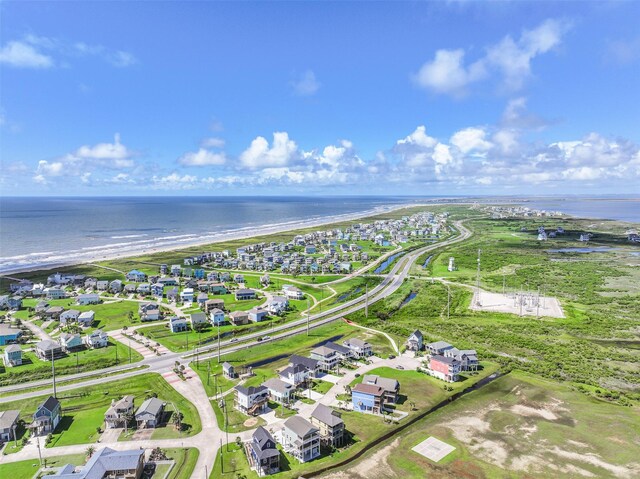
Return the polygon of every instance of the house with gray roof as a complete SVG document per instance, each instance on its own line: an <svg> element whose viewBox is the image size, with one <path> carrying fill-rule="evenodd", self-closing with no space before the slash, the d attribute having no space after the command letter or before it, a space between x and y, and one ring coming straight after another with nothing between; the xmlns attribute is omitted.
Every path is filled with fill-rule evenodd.
<svg viewBox="0 0 640 479"><path fill-rule="evenodd" d="M4 350L3 357L3 362L6 367L10 367L17 366L22 364L22 350L20 346L16 344L12 344L7 346Z"/></svg>
<svg viewBox="0 0 640 479"><path fill-rule="evenodd" d="M62 346L57 342L53 340L44 340L39 342L35 346L35 352L38 358L42 360L49 361L62 357L64 353Z"/></svg>
<svg viewBox="0 0 640 479"><path fill-rule="evenodd" d="M336 352L342 361L343 360L352 357L352 353L350 349L344 346L337 344L333 342L328 342L324 344L325 347L330 349Z"/></svg>
<svg viewBox="0 0 640 479"><path fill-rule="evenodd" d="M8 324L0 324L0 346L17 342L22 334L22 329L10 327Z"/></svg>
<svg viewBox="0 0 640 479"><path fill-rule="evenodd" d="M237 377L237 374L233 365L228 362L224 362L222 366L223 374L225 378L229 379L233 379Z"/></svg>
<svg viewBox="0 0 640 479"><path fill-rule="evenodd" d="M161 424L165 406L164 402L157 398L152 397L144 401L135 413L135 420L139 429L148 428L154 428Z"/></svg>
<svg viewBox="0 0 640 479"><path fill-rule="evenodd" d="M344 444L345 430L345 426L343 421L339 412L323 404L318 404L315 409L311 414L310 419L311 424L319 429L320 438L322 443L328 446L339 447Z"/></svg>
<svg viewBox="0 0 640 479"><path fill-rule="evenodd" d="M311 359L317 360L320 370L328 373L336 369L340 365L341 358L337 352L333 349L325 345L314 348L310 353Z"/></svg>
<svg viewBox="0 0 640 479"><path fill-rule="evenodd" d="M301 364L309 370L311 377L318 377L318 376L322 370L320 363L317 359L309 358L298 355L293 355L290 357L289 364L291 366L295 366Z"/></svg>
<svg viewBox="0 0 640 479"><path fill-rule="evenodd" d="M406 346L407 350L414 351L421 351L423 348L423 336L420 330L416 330L407 338Z"/></svg>
<svg viewBox="0 0 640 479"><path fill-rule="evenodd" d="M62 414L61 405L59 401L52 396L50 396L40 404L33 415L33 421L30 427L33 435L45 435L53 432L61 420Z"/></svg>
<svg viewBox="0 0 640 479"><path fill-rule="evenodd" d="M371 345L367 342L357 338L351 338L344 341L343 344L346 347L352 352L353 357L358 359L361 358L371 356L373 353Z"/></svg>
<svg viewBox="0 0 640 479"><path fill-rule="evenodd" d="M124 427L128 417L133 417L134 411L134 396L128 395L117 401L113 399L111 405L105 413L104 420L107 428L117 428Z"/></svg>
<svg viewBox="0 0 640 479"><path fill-rule="evenodd" d="M257 472L259 476L275 474L280 471L279 461L280 457L280 452L276 447L276 442L269 432L260 425L254 432L248 446L249 456L248 456L251 468Z"/></svg>
<svg viewBox="0 0 640 479"><path fill-rule="evenodd" d="M82 326L83 327L90 327L93 323L95 319L95 312L91 310L83 312L78 316L77 320L78 324Z"/></svg>
<svg viewBox="0 0 640 479"><path fill-rule="evenodd" d="M376 375L364 374L362 383L382 387L384 391L384 402L393 404L397 402L398 397L400 388L400 385L398 381L394 379L381 377Z"/></svg>
<svg viewBox="0 0 640 479"><path fill-rule="evenodd" d="M63 333L59 337L63 351L68 353L76 350L82 348L84 344L80 335L78 334Z"/></svg>
<svg viewBox="0 0 640 479"><path fill-rule="evenodd" d="M252 415L257 415L264 411L267 405L269 396L269 392L266 387L261 385L256 387L252 386L248 387L238 385L234 387L235 396L234 399L234 407L245 414Z"/></svg>
<svg viewBox="0 0 640 479"><path fill-rule="evenodd" d="M449 349L444 352L444 356L447 357L456 359L460 364L460 371L476 371L478 367L479 363L478 356L476 350L460 350L454 347Z"/></svg>
<svg viewBox="0 0 640 479"><path fill-rule="evenodd" d="M97 451L93 455L84 466L76 466L72 464L67 464L58 470L55 474L45 475L42 479L109 479L113 478L124 479L139 479L142 475L144 467L144 449L136 449L121 451L117 451L106 447Z"/></svg>
<svg viewBox="0 0 640 479"><path fill-rule="evenodd" d="M319 429L307 420L301 416L296 415L287 419L284 423L280 437L281 443L285 451L295 457L299 462L304 463L312 460L320 456L320 440Z"/></svg>
<svg viewBox="0 0 640 479"><path fill-rule="evenodd" d="M443 355L445 351L453 348L453 346L447 342L443 341L439 341L431 343L426 345L426 348L429 353L433 355Z"/></svg>
<svg viewBox="0 0 640 479"><path fill-rule="evenodd" d="M20 411L16 410L7 410L5 411L0 411L0 441L7 442L11 440L16 440L16 434L17 424L20 413Z"/></svg>
<svg viewBox="0 0 640 479"><path fill-rule="evenodd" d="M256 291L251 289L241 288L235 291L235 297L236 301L245 300L255 299L256 297Z"/></svg>
<svg viewBox="0 0 640 479"><path fill-rule="evenodd" d="M280 403L287 404L291 403L292 395L295 389L293 385L282 380L277 378L270 378L261 384L268 389L269 393L269 397L274 401Z"/></svg>

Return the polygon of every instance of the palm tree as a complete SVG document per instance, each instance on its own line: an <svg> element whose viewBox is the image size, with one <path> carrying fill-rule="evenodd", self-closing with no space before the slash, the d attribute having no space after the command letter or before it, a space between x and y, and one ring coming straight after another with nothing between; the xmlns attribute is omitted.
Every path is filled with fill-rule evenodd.
<svg viewBox="0 0 640 479"><path fill-rule="evenodd" d="M86 452L88 458L91 458L92 456L95 452L95 447L92 445L87 447Z"/></svg>

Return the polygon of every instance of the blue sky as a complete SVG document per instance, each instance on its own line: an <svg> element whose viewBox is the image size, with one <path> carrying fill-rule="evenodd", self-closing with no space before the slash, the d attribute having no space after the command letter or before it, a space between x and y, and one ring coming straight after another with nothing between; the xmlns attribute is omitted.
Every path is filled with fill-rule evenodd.
<svg viewBox="0 0 640 479"><path fill-rule="evenodd" d="M1 2L0 73L0 185L4 195L301 194L596 194L640 193L640 34L638 30L639 2L378 2L374 3L246 2Z"/></svg>

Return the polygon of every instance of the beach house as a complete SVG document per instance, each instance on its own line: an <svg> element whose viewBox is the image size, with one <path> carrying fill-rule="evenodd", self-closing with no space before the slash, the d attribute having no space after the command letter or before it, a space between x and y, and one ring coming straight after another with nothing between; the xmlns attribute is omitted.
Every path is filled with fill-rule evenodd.
<svg viewBox="0 0 640 479"><path fill-rule="evenodd" d="M124 427L125 422L133 418L134 414L134 396L128 395L118 400L112 399L111 405L105 413L104 417L104 421L107 428L117 428Z"/></svg>
<svg viewBox="0 0 640 479"><path fill-rule="evenodd" d="M453 358L459 361L461 371L474 371L478 369L479 362L476 350L459 350L454 347L444 352L445 357Z"/></svg>
<svg viewBox="0 0 640 479"><path fill-rule="evenodd" d="M277 378L271 378L261 384L268 389L270 399L276 402L283 404L289 404L292 398L292 394L295 389L293 385L282 380Z"/></svg>
<svg viewBox="0 0 640 479"><path fill-rule="evenodd" d="M280 456L280 452L276 447L276 442L269 432L263 426L259 426L254 432L248 446L249 453L249 460L251 468L256 471L259 476L275 474L280 470L279 464Z"/></svg>
<svg viewBox="0 0 640 479"><path fill-rule="evenodd" d="M139 282L143 282L146 280L147 276L145 273L135 269L126 274L126 278L128 281Z"/></svg>
<svg viewBox="0 0 640 479"><path fill-rule="evenodd" d="M84 466L76 466L72 464L67 464L63 466L54 474L43 475L43 479L92 479L97 478L112 479L116 478L121 479L138 479L143 477L145 449L136 449L121 451L117 451L106 447L99 450L93 454Z"/></svg>
<svg viewBox="0 0 640 479"><path fill-rule="evenodd" d="M3 362L5 367L9 367L18 366L22 364L22 350L20 346L15 344L7 345L4 350L3 357Z"/></svg>
<svg viewBox="0 0 640 479"><path fill-rule="evenodd" d="M234 407L245 414L252 415L257 415L264 411L267 405L269 394L268 390L265 386L247 387L238 385L234 387L235 396L234 399Z"/></svg>
<svg viewBox="0 0 640 479"><path fill-rule="evenodd" d="M93 323L95 319L95 312L91 310L83 312L78 316L77 321L80 326L87 328L85 327L90 327Z"/></svg>
<svg viewBox="0 0 640 479"><path fill-rule="evenodd" d="M0 442L8 442L11 440L16 440L16 432L20 411L16 410L7 410L5 411L0 411Z"/></svg>
<svg viewBox="0 0 640 479"><path fill-rule="evenodd" d="M319 429L310 422L301 416L295 415L286 420L281 431L281 443L285 451L295 457L299 462L304 463L312 460L320 456L320 440Z"/></svg>
<svg viewBox="0 0 640 479"><path fill-rule="evenodd" d="M104 332L99 329L97 329L91 333L86 335L84 341L86 346L92 349L100 348L108 346L108 335Z"/></svg>
<svg viewBox="0 0 640 479"><path fill-rule="evenodd" d="M255 299L256 297L256 292L251 289L241 288L235 291L235 297L236 301L247 300Z"/></svg>
<svg viewBox="0 0 640 479"><path fill-rule="evenodd" d="M35 352L37 357L42 360L49 361L53 359L57 359L63 356L64 354L62 346L57 342L53 340L44 340L39 342L35 346Z"/></svg>
<svg viewBox="0 0 640 479"><path fill-rule="evenodd" d="M32 434L38 436L52 433L60 422L62 415L62 411L60 402L52 396L50 396L40 404L33 415L33 421L30 428L32 430Z"/></svg>
<svg viewBox="0 0 640 479"><path fill-rule="evenodd" d="M82 294L78 295L76 299L76 303L79 305L83 305L98 304L100 303L100 298L98 294L92 293L85 293L87 294Z"/></svg>
<svg viewBox="0 0 640 479"><path fill-rule="evenodd" d="M67 323L76 322L80 314L80 311L73 309L69 309L71 310L67 310L60 314L59 320L62 325L66 325Z"/></svg>
<svg viewBox="0 0 640 479"><path fill-rule="evenodd" d="M319 403L311 414L310 419L311 424L319 429L320 440L323 445L334 447L339 447L344 444L345 430L344 422L341 418L341 414L330 407Z"/></svg>
<svg viewBox="0 0 640 479"><path fill-rule="evenodd" d="M406 344L407 350L414 351L421 351L423 348L423 336L420 330L415 330L408 338Z"/></svg>
<svg viewBox="0 0 640 479"><path fill-rule="evenodd" d="M454 382L458 380L461 369L460 361L454 358L440 355L432 355L429 360L428 367L431 375L447 382Z"/></svg>
<svg viewBox="0 0 640 479"><path fill-rule="evenodd" d="M232 323L237 326L237 325L241 325L246 324L249 322L249 316L248 312L244 311L234 311L229 314L229 317Z"/></svg>
<svg viewBox="0 0 640 479"><path fill-rule="evenodd" d="M141 303L138 308L138 313L140 317L141 321L152 321L160 319L160 310L158 304L150 302L145 303Z"/></svg>
<svg viewBox="0 0 640 479"><path fill-rule="evenodd" d="M444 341L439 341L431 343L426 345L427 351L432 355L443 355L445 351L453 348L452 345Z"/></svg>
<svg viewBox="0 0 640 479"><path fill-rule="evenodd" d="M260 308L253 308L248 311L248 317L250 321L255 322L260 322L266 319L268 311L266 309Z"/></svg>
<svg viewBox="0 0 640 479"><path fill-rule="evenodd" d="M279 315L284 313L288 309L289 305L287 298L280 296L274 296L268 304L268 310L270 314Z"/></svg>
<svg viewBox="0 0 640 479"><path fill-rule="evenodd" d="M169 318L169 327L172 333L184 332L188 330L188 325L186 319L182 317L174 317Z"/></svg>
<svg viewBox="0 0 640 479"><path fill-rule="evenodd" d="M310 355L311 359L318 361L320 371L329 372L333 371L339 366L341 359L340 355L333 349L324 345L316 348L311 351Z"/></svg>
<svg viewBox="0 0 640 479"><path fill-rule="evenodd" d="M84 345L82 339L79 334L62 333L59 337L61 346L64 352L69 353L82 348Z"/></svg>
<svg viewBox="0 0 640 479"><path fill-rule="evenodd" d="M224 377L228 379L233 379L237 377L237 374L233 365L228 362L224 362L222 366L223 374Z"/></svg>
<svg viewBox="0 0 640 479"><path fill-rule="evenodd" d="M114 280L109 283L109 291L114 294L116 294L122 291L123 289L123 282L120 280Z"/></svg>
<svg viewBox="0 0 640 479"><path fill-rule="evenodd" d="M196 325L201 325L208 324L207 315L204 313L191 313L190 317L192 328L196 329Z"/></svg>
<svg viewBox="0 0 640 479"><path fill-rule="evenodd" d="M185 288L180 294L180 300L184 303L190 303L194 301L194 289L192 288Z"/></svg>
<svg viewBox="0 0 640 479"><path fill-rule="evenodd" d="M152 397L145 400L138 409L134 415L138 429L151 428L155 428L161 424L164 411L165 405L160 399Z"/></svg>
<svg viewBox="0 0 640 479"><path fill-rule="evenodd" d="M353 411L374 414L380 414L384 403L384 396L385 392L383 388L377 385L358 383L352 389L352 405Z"/></svg>
<svg viewBox="0 0 640 479"><path fill-rule="evenodd" d="M4 345L16 343L22 334L22 330L18 328L10 327L9 325L2 323L4 324L0 324L0 346L4 346Z"/></svg>
<svg viewBox="0 0 640 479"><path fill-rule="evenodd" d="M400 385L398 381L394 379L381 377L376 375L364 374L362 383L365 384L383 387L384 393L383 399L385 404L395 404L398 400Z"/></svg>
<svg viewBox="0 0 640 479"><path fill-rule="evenodd" d="M211 323L215 326L223 325L225 322L225 313L221 310L216 308L216 309L211 310L210 315Z"/></svg>
<svg viewBox="0 0 640 479"><path fill-rule="evenodd" d="M352 338L344 341L342 344L350 350L354 358L361 358L371 356L373 353L371 345L367 342L357 338Z"/></svg>

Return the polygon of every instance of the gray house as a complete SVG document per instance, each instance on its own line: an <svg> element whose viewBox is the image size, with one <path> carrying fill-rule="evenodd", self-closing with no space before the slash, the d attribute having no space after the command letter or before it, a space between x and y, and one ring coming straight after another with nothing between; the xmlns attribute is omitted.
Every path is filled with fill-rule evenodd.
<svg viewBox="0 0 640 479"><path fill-rule="evenodd" d="M155 428L161 423L165 405L162 401L156 398L150 398L145 400L135 413L135 418L138 428Z"/></svg>
<svg viewBox="0 0 640 479"><path fill-rule="evenodd" d="M276 473L280 470L279 466L280 452L276 447L275 440L267 430L260 425L253 434L248 448L249 452L249 461L252 468L257 472L259 476L268 475Z"/></svg>
<svg viewBox="0 0 640 479"><path fill-rule="evenodd" d="M281 434L282 445L285 451L292 455L302 463L310 461L320 456L320 440L319 429L307 420L301 416L297 415L289 418L285 421Z"/></svg>
<svg viewBox="0 0 640 479"><path fill-rule="evenodd" d="M16 435L17 422L19 417L20 411L16 410L8 410L4 411L0 411L0 441L5 441L16 440Z"/></svg>
<svg viewBox="0 0 640 479"><path fill-rule="evenodd" d="M423 348L423 336L420 330L415 330L408 338L406 344L407 349L413 351L421 351Z"/></svg>

